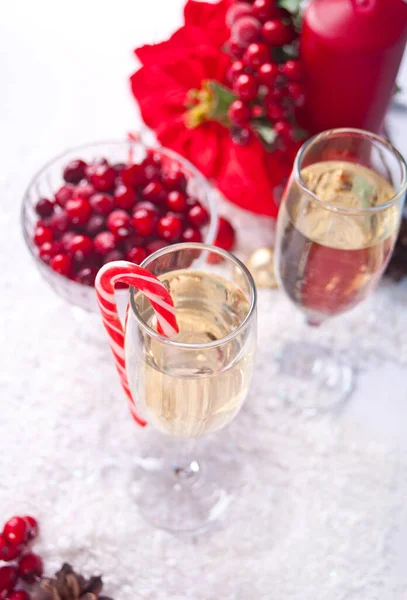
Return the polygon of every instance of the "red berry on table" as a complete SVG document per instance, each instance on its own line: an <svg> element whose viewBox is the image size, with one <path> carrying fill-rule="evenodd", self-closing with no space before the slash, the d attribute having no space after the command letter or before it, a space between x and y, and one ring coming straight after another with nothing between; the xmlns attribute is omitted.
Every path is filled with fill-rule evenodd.
<svg viewBox="0 0 407 600"><path fill-rule="evenodd" d="M60 211L53 214L50 218L49 222L49 226L52 230L55 236L59 236L67 231L69 224L67 215L65 211Z"/></svg>
<svg viewBox="0 0 407 600"><path fill-rule="evenodd" d="M30 595L24 590L14 590L7 596L7 600L30 600Z"/></svg>
<svg viewBox="0 0 407 600"><path fill-rule="evenodd" d="M103 258L103 264L106 264L113 261L124 260L125 257L124 254L119 250L116 249L111 251Z"/></svg>
<svg viewBox="0 0 407 600"><path fill-rule="evenodd" d="M291 24L284 22L278 19L273 19L265 22L262 28L262 36L270 45L274 47L279 47L291 43L295 38L295 32Z"/></svg>
<svg viewBox="0 0 407 600"><path fill-rule="evenodd" d="M113 198L111 195L107 194L100 193L96 193L89 198L90 205L95 212L101 215L106 216L113 210L114 204Z"/></svg>
<svg viewBox="0 0 407 600"><path fill-rule="evenodd" d="M166 189L170 191L178 191L185 192L187 185L187 180L185 175L179 168L175 168L170 170L162 172L162 181Z"/></svg>
<svg viewBox="0 0 407 600"><path fill-rule="evenodd" d="M275 122L274 127L275 132L280 136L284 138L291 138L293 133L293 127L289 122L281 120L282 121L279 121Z"/></svg>
<svg viewBox="0 0 407 600"><path fill-rule="evenodd" d="M145 249L146 247L147 254L148 256L161 249L168 246L169 245L167 241L156 239L158 240L153 240L147 243Z"/></svg>
<svg viewBox="0 0 407 600"><path fill-rule="evenodd" d="M96 191L93 185L88 182L84 181L84 182L79 184L75 189L73 195L73 197L78 197L88 199L93 195L97 192Z"/></svg>
<svg viewBox="0 0 407 600"><path fill-rule="evenodd" d="M137 202L137 195L133 188L127 186L122 184L117 187L114 192L114 203L116 207L127 210L131 210Z"/></svg>
<svg viewBox="0 0 407 600"><path fill-rule="evenodd" d="M75 277L75 279L78 283L89 286L93 286L94 284L97 273L97 269L90 267L84 267L78 271Z"/></svg>
<svg viewBox="0 0 407 600"><path fill-rule="evenodd" d="M77 225L85 225L88 221L92 211L89 201L83 198L73 198L66 203L66 212L68 219L72 224Z"/></svg>
<svg viewBox="0 0 407 600"><path fill-rule="evenodd" d="M296 82L301 81L302 77L302 68L301 64L299 60L289 60L282 65L281 66L281 72L286 76L288 80Z"/></svg>
<svg viewBox="0 0 407 600"><path fill-rule="evenodd" d="M43 572L43 564L41 558L37 555L33 553L26 554L20 559L18 567L18 573L21 578L27 583L32 584L36 581L36 579L42 576Z"/></svg>
<svg viewBox="0 0 407 600"><path fill-rule="evenodd" d="M126 259L136 264L141 264L143 261L147 256L147 251L144 247L134 247L126 253Z"/></svg>
<svg viewBox="0 0 407 600"><path fill-rule="evenodd" d="M13 589L17 581L18 577L18 572L16 566L4 566L0 568L0 597L3 598L5 597L5 593Z"/></svg>
<svg viewBox="0 0 407 600"><path fill-rule="evenodd" d="M262 84L271 87L275 84L280 75L279 67L276 63L266 62L259 67L257 72L258 78Z"/></svg>
<svg viewBox="0 0 407 600"><path fill-rule="evenodd" d="M233 84L237 77L243 73L245 72L245 65L242 60L235 60L231 65L228 70L227 75L227 80L232 84Z"/></svg>
<svg viewBox="0 0 407 600"><path fill-rule="evenodd" d="M240 18L244 16L251 15L252 11L252 7L250 3L246 2L237 2L231 5L226 14L226 24L230 29L236 21Z"/></svg>
<svg viewBox="0 0 407 600"><path fill-rule="evenodd" d="M253 16L262 22L278 17L280 13L280 10L275 0L255 0L252 6L252 12Z"/></svg>
<svg viewBox="0 0 407 600"><path fill-rule="evenodd" d="M61 244L58 242L46 242L40 246L39 251L39 256L44 263L49 263L50 259L58 253L61 249Z"/></svg>
<svg viewBox="0 0 407 600"><path fill-rule="evenodd" d="M34 233L34 242L36 246L41 246L46 242L52 242L54 238L53 230L49 227L39 226L37 226Z"/></svg>
<svg viewBox="0 0 407 600"><path fill-rule="evenodd" d="M67 249L70 255L76 260L80 261L91 255L94 249L93 242L89 237L79 234L73 237L70 242Z"/></svg>
<svg viewBox="0 0 407 600"><path fill-rule="evenodd" d="M118 209L111 212L106 221L107 227L111 233L113 233L116 239L123 239L127 237L130 233L130 217L127 212L121 209Z"/></svg>
<svg viewBox="0 0 407 600"><path fill-rule="evenodd" d="M70 273L72 265L72 260L67 254L60 253L51 258L50 263L50 267L56 272L64 276L68 276Z"/></svg>
<svg viewBox="0 0 407 600"><path fill-rule="evenodd" d="M199 243L202 242L202 236L201 232L197 229L191 227L187 227L182 233L181 237L181 241L184 242L195 242Z"/></svg>
<svg viewBox="0 0 407 600"><path fill-rule="evenodd" d="M49 200L45 198L40 198L36 204L35 209L36 213L42 218L47 218L49 217L53 214L54 210L54 203Z"/></svg>
<svg viewBox="0 0 407 600"><path fill-rule="evenodd" d="M90 177L90 181L96 190L104 192L109 191L114 187L116 177L116 173L112 167L108 165L98 165L92 173Z"/></svg>
<svg viewBox="0 0 407 600"><path fill-rule="evenodd" d="M57 204L63 208L66 204L68 200L72 198L75 188L71 185L68 184L63 186L55 193L55 199Z"/></svg>
<svg viewBox="0 0 407 600"><path fill-rule="evenodd" d="M182 220L178 216L174 215L165 215L159 219L157 226L157 232L160 238L166 241L170 242L174 242L179 240L182 230Z"/></svg>
<svg viewBox="0 0 407 600"><path fill-rule="evenodd" d="M251 110L249 106L240 100L235 100L230 104L228 111L228 117L231 123L235 125L243 125L247 124L250 120L251 116Z"/></svg>
<svg viewBox="0 0 407 600"><path fill-rule="evenodd" d="M158 218L157 210L145 208L136 208L131 218L131 222L136 233L144 237L148 237L155 232Z"/></svg>
<svg viewBox="0 0 407 600"><path fill-rule="evenodd" d="M24 546L22 545L9 544L4 535L0 535L0 560L7 562L13 560L19 556L20 556Z"/></svg>
<svg viewBox="0 0 407 600"><path fill-rule="evenodd" d="M28 535L29 539L33 539L38 536L39 530L39 525L37 520L33 517L29 515L25 516L24 517L24 518L28 525Z"/></svg>
<svg viewBox="0 0 407 600"><path fill-rule="evenodd" d="M190 209L187 214L188 221L192 224L191 225L197 228L201 228L209 222L209 215L206 209L198 203Z"/></svg>
<svg viewBox="0 0 407 600"><path fill-rule="evenodd" d="M305 96L304 87L300 83L294 82L290 82L287 86L287 91L290 97L296 106L300 107L304 105L305 101Z"/></svg>
<svg viewBox="0 0 407 600"><path fill-rule="evenodd" d="M144 199L150 201L155 204L161 204L165 203L166 199L166 192L163 186L160 182L156 181L151 181L147 186L143 188L141 194Z"/></svg>
<svg viewBox="0 0 407 600"><path fill-rule="evenodd" d="M63 172L63 176L64 180L68 183L76 184L80 182L85 176L85 172L87 165L83 160L79 159L74 159L68 163Z"/></svg>
<svg viewBox="0 0 407 600"><path fill-rule="evenodd" d="M116 248L116 240L113 234L109 231L102 231L96 235L93 241L95 250L99 254L103 256L107 254Z"/></svg>
<svg viewBox="0 0 407 600"><path fill-rule="evenodd" d="M120 179L124 185L132 187L138 187L146 184L147 181L145 169L142 165L138 164L133 164L125 167L120 173Z"/></svg>
<svg viewBox="0 0 407 600"><path fill-rule="evenodd" d="M256 67L264 63L270 59L270 53L268 47L264 44L255 42L249 45L244 54L243 58L247 65L251 66Z"/></svg>
<svg viewBox="0 0 407 600"><path fill-rule="evenodd" d="M186 197L182 192L175 190L169 192L167 199L167 203L166 205L168 210L173 212L180 213L184 212L187 208L187 204Z"/></svg>
<svg viewBox="0 0 407 600"><path fill-rule="evenodd" d="M231 37L232 41L236 42L240 47L244 48L253 42L258 41L260 37L261 23L257 19L252 16L244 16L235 21L231 31Z"/></svg>
<svg viewBox="0 0 407 600"><path fill-rule="evenodd" d="M253 100L256 98L258 91L258 85L256 80L254 76L246 74L240 74L236 79L234 83L233 88L235 92L242 100L249 101Z"/></svg>
<svg viewBox="0 0 407 600"><path fill-rule="evenodd" d="M219 222L217 234L213 245L229 251L233 249L236 239L236 233L233 227L229 221L223 217L219 217Z"/></svg>

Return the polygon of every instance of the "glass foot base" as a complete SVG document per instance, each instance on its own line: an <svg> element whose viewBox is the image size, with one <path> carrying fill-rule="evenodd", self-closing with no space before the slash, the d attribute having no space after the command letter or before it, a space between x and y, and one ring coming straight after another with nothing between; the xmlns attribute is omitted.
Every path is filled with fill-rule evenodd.
<svg viewBox="0 0 407 600"><path fill-rule="evenodd" d="M279 397L286 403L310 415L330 410L339 406L349 398L354 387L354 374L351 367L332 354L329 349L315 344L303 342L294 342L286 344L277 357L277 375L275 383Z"/></svg>
<svg viewBox="0 0 407 600"><path fill-rule="evenodd" d="M220 457L201 452L192 459L183 457L179 460L170 460L171 454L162 453L161 457L148 452L144 456L137 459L132 474L130 486L130 494L135 501L143 518L155 527L176 533L187 533L203 531L214 526L224 519L230 506L237 495L240 467L238 462L229 457Z"/></svg>

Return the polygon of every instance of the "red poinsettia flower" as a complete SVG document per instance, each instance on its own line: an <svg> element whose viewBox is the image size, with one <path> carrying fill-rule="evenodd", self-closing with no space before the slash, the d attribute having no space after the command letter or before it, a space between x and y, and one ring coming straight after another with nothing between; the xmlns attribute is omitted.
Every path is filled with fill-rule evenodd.
<svg viewBox="0 0 407 600"><path fill-rule="evenodd" d="M169 40L159 44L143 46L134 52L143 65L131 78L132 91L138 102L142 116L146 124L155 131L158 139L164 146L171 148L187 158L208 178L214 181L222 193L232 202L253 212L273 216L278 213L274 194L290 171L290 164L275 153L269 153L257 137L245 147L234 144L227 125L215 119L217 99L212 82L224 83L230 59L221 49L228 35L225 23L225 14L230 2L226 0L213 4L188 0L185 9L186 25L177 31Z"/></svg>

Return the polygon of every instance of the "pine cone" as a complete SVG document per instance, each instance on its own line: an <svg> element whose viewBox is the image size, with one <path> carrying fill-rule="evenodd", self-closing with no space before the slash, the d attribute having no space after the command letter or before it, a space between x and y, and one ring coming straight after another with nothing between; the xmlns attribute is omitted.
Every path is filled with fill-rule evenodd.
<svg viewBox="0 0 407 600"><path fill-rule="evenodd" d="M99 576L94 576L87 580L79 574L75 573L73 569L69 564L65 563L60 570L56 573L55 578L43 578L36 584L32 590L31 595L32 600L113 600L105 596L100 595L103 587L102 578Z"/></svg>

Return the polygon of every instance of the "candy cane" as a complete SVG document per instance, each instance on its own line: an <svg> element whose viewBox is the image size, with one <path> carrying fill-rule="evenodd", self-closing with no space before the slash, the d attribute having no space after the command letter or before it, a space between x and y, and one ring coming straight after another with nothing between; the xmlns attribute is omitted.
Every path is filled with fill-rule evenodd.
<svg viewBox="0 0 407 600"><path fill-rule="evenodd" d="M128 398L130 411L135 421L143 427L147 424L138 414L134 400L129 387L126 369L124 347L124 331L118 313L114 293L114 287L117 282L122 282L134 287L143 293L149 300L156 314L158 323L157 331L167 337L172 337L178 333L178 327L175 315L174 303L166 287L151 273L145 269L126 261L115 261L106 264L98 272L95 283L96 296L101 313L104 326L108 334L110 346L115 360L115 364L124 390ZM125 326L127 322L127 313L126 311Z"/></svg>

